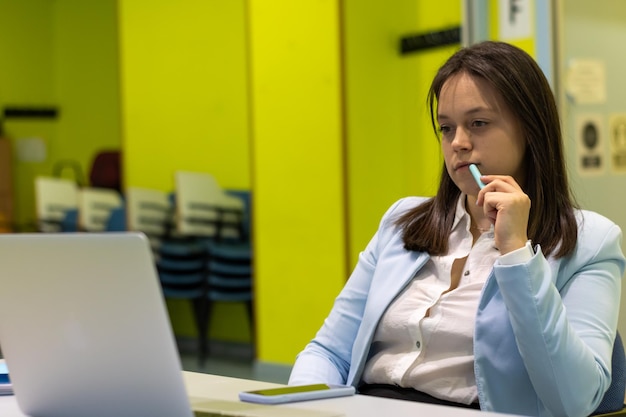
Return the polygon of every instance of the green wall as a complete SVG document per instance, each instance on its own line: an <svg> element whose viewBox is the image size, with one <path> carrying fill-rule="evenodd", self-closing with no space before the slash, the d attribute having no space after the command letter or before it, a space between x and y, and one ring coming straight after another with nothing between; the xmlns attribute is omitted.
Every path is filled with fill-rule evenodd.
<svg viewBox="0 0 626 417"><path fill-rule="evenodd" d="M434 6L429 2L404 0L385 4L375 1L338 0L200 2L189 0L173 4L164 0L152 2L149 8L131 0L120 2L124 137L127 184L170 189L175 169L193 169L213 173L224 186L252 189L254 201L255 284L258 360L262 362L290 364L319 327L350 272L358 254L374 232L384 210L396 199L409 194L431 195L436 188L441 162L438 145L430 128L425 103L427 88L435 70L455 48L451 47L405 56L398 54L400 36L460 24L460 4L454 0ZM236 311L215 313L219 325L213 337L241 339L225 331L242 330L243 315ZM178 330L193 335L187 306L169 303Z"/></svg>
<svg viewBox="0 0 626 417"><path fill-rule="evenodd" d="M34 205L27 197L35 173L47 173L59 158L78 159L86 170L93 149L123 145L125 185L173 190L173 172L180 169L212 172L224 187L253 191L255 205L253 215L255 251L258 361L288 365L318 328L385 210L395 199L411 194L429 195L435 191L441 162L438 145L430 129L425 102L427 88L434 72L455 47L401 56L398 45L400 36L460 24L460 3L399 0L383 5L378 1L336 0L268 1L258 0L182 0L178 1L96 0L21 1L0 0L0 6L10 5L12 23L19 13L34 27L17 50L0 52L17 57L12 70L0 69L15 79L19 86L0 84L0 104L58 104L62 117L52 122L6 123L7 130L14 138L40 136L49 143L49 157L44 163L18 163L23 217ZM215 314L214 338L237 341L248 340L243 306L222 306ZM187 303L168 303L177 335L194 335ZM0 25L0 32L21 29Z"/></svg>
<svg viewBox="0 0 626 417"><path fill-rule="evenodd" d="M79 0L0 0L0 107L13 106L53 106L59 108L60 116L56 119L9 119L4 122L6 133L13 141L16 152L22 139L39 138L46 146L46 159L39 161L26 161L14 158L15 220L22 231L34 226L34 178L38 175L52 175L55 164L68 159L77 162L86 176L94 154L101 149L115 149L120 147L120 130L116 0L97 0L86 2ZM74 173L66 170L61 174L74 179Z"/></svg>
<svg viewBox="0 0 626 417"><path fill-rule="evenodd" d="M166 191L173 191L173 175L176 170L193 170L213 173L222 187L246 190L250 188L247 58L247 48L245 36L245 0L218 1L214 0L165 0L133 1L119 0L119 9L123 118L126 184L160 189Z"/></svg>
<svg viewBox="0 0 626 417"><path fill-rule="evenodd" d="M348 211L350 251L350 267L356 264L358 254L365 246L377 228L382 215L395 200L408 195L430 196L436 192L442 161L437 140L433 133L426 105L426 97L430 82L439 66L458 46L444 47L401 55L399 51L400 37L459 26L461 21L460 2L456 0L432 1L400 0L390 2L346 0L344 16L346 116L347 125Z"/></svg>
<svg viewBox="0 0 626 417"><path fill-rule="evenodd" d="M54 12L55 34L55 54L54 71L56 75L56 87L60 105L61 115L58 125L58 140L55 144L55 156L81 161L87 176L94 153L104 149L119 149L121 145L119 59L117 16L117 2L113 0L56 0Z"/></svg>
<svg viewBox="0 0 626 417"><path fill-rule="evenodd" d="M54 37L53 4L48 0L32 0L28 1L0 0L0 65L0 107L34 105L46 105L57 104L54 70ZM23 225L34 222L33 180L34 175L46 172L50 167L50 162L36 163L20 163L16 160L14 166L14 220ZM41 137L48 146L55 142L59 123L42 120L15 120L3 121L5 132L15 143L18 138Z"/></svg>
<svg viewBox="0 0 626 417"><path fill-rule="evenodd" d="M177 169L212 173L224 188L250 190L250 145L245 1L187 0L153 0L149 1L119 0L121 95L123 134L125 185L154 188L169 192L174 190L174 174ZM216 305L209 337L223 340L249 342L249 329L243 304L225 304ZM168 307L175 331L180 336L194 337L196 333L190 303L185 300L168 300Z"/></svg>
<svg viewBox="0 0 626 417"><path fill-rule="evenodd" d="M340 21L340 9L337 1L249 0L251 66L253 166L255 270L258 326L258 360L262 362L291 364L297 353L314 334L346 278L345 260L346 256L344 164Z"/></svg>

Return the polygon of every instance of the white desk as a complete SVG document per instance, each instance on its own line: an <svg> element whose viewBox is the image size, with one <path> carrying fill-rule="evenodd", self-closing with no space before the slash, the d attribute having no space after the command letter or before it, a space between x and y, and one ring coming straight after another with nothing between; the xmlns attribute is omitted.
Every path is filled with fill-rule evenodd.
<svg viewBox="0 0 626 417"><path fill-rule="evenodd" d="M432 417L459 417L498 416L505 417L505 414L486 413L476 410L425 404L415 402L395 400L367 396L355 395L357 396L303 402L274 406L265 406L255 405L255 415L261 416L298 417L336 416L355 417L378 417L382 416L405 417L425 416ZM243 390L249 390L280 386L272 383L218 376L200 373L183 372L188 393L194 409L203 409L202 404L215 404L217 400L238 402L238 393ZM18 407L14 396L1 396L0 401L0 417L25 417ZM239 403L242 407L251 405L244 403ZM300 411L294 414L295 409Z"/></svg>

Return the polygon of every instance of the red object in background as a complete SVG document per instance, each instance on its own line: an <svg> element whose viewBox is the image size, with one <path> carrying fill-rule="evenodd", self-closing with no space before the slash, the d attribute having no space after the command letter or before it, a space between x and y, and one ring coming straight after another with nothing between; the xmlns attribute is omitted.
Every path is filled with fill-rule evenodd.
<svg viewBox="0 0 626 417"><path fill-rule="evenodd" d="M13 188L13 177L12 173L13 169L13 162L11 142L7 138L2 137L0 132L0 232L11 232L13 220L14 199Z"/></svg>
<svg viewBox="0 0 626 417"><path fill-rule="evenodd" d="M121 156L121 151L103 151L98 153L97 153L92 163L89 175L90 185L93 187L114 189L121 193L122 183Z"/></svg>

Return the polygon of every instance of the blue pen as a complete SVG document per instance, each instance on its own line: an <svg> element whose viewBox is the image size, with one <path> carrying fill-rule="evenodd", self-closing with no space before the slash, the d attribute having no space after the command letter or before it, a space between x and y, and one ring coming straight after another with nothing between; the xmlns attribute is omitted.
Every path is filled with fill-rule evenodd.
<svg viewBox="0 0 626 417"><path fill-rule="evenodd" d="M483 189L486 185L480 180L481 174L476 165L474 164L469 164L469 169L472 175L480 189Z"/></svg>

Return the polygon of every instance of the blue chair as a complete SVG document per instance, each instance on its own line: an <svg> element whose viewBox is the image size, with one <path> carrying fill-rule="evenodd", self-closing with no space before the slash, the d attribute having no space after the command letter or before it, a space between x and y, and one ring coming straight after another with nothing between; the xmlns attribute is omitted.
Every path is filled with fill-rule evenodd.
<svg viewBox="0 0 626 417"><path fill-rule="evenodd" d="M215 303L226 302L230 303L235 302L245 304L251 333L251 340L254 341L255 337L254 303L253 288L253 262L252 249L249 242L219 241L205 242L207 253L205 303L205 321L207 327L210 323ZM205 327L205 334L201 335L202 340L201 345L200 358L201 364L208 354L205 340L208 333L208 328Z"/></svg>
<svg viewBox="0 0 626 417"><path fill-rule="evenodd" d="M126 208L123 204L122 206L116 207L112 209L108 218L106 222L105 230L109 232L119 232L127 230L127 221L126 216L127 212Z"/></svg>
<svg viewBox="0 0 626 417"><path fill-rule="evenodd" d="M209 325L215 303L224 302L236 302L245 304L247 312L252 342L255 338L255 330L253 284L253 255L250 231L251 193L244 191L225 190L225 194L238 201L231 205L221 208L219 225L223 228L219 230L215 239L206 241L207 256L206 281L206 321ZM208 353L202 350L200 354L202 360ZM221 230L228 230L228 234L222 235ZM201 347L205 348L207 344L203 343ZM233 234L231 230L239 231Z"/></svg>
<svg viewBox="0 0 626 417"><path fill-rule="evenodd" d="M61 221L61 232L78 232L78 208L72 208L65 210L64 215Z"/></svg>
<svg viewBox="0 0 626 417"><path fill-rule="evenodd" d="M619 331L616 335L612 356L612 381L599 406L591 416L626 416L626 410L624 401L626 386L626 357L622 340Z"/></svg>
<svg viewBox="0 0 626 417"><path fill-rule="evenodd" d="M167 298L182 299L201 300L204 292L205 250L202 245L195 245L195 251L193 246L187 242L182 243L179 247L175 242L167 242L166 248L166 252L160 251L160 257L156 262L158 272L164 296Z"/></svg>
<svg viewBox="0 0 626 417"><path fill-rule="evenodd" d="M205 322L204 287L206 248L194 238L178 236L173 232L173 219L175 199L172 194L156 189L137 187L128 187L126 191L128 230L143 232L150 240L163 295L165 299L187 300L191 302L194 320L199 334L206 327Z"/></svg>
<svg viewBox="0 0 626 417"><path fill-rule="evenodd" d="M206 305L204 300L205 288L206 250L203 244L199 243L194 240L163 237L160 243L156 260L156 266L164 298L178 300L188 300L191 304L194 321L199 336L198 341L199 362L202 366L205 358L199 353L205 351L206 323Z"/></svg>
<svg viewBox="0 0 626 417"><path fill-rule="evenodd" d="M221 302L245 302L250 320L250 329L254 328L252 281L252 252L250 242L250 193L243 191L227 191L222 189L217 181L211 174L200 172L177 171L175 176L176 194L177 231L181 236L186 236L205 246L205 274L202 318L199 331L200 346L199 359L202 364L207 354L207 338L214 305Z"/></svg>

